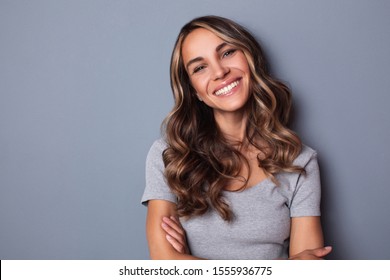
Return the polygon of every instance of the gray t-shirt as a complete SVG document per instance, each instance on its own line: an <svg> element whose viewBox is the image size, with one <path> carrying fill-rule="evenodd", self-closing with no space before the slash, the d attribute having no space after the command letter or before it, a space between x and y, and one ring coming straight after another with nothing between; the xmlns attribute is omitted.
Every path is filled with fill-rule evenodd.
<svg viewBox="0 0 390 280"><path fill-rule="evenodd" d="M301 154L295 159L294 164L305 168L306 176L295 173L282 173L275 175L280 185L276 186L269 177L256 185L239 192L224 191L223 195L227 200L234 215L233 221L229 222L224 221L215 210L210 210L204 215L188 219L182 218L181 222L186 232L188 244L192 255L208 259L272 259L287 258L290 232L290 218L304 216L320 216L320 178L316 152L307 146L303 146ZM164 176L164 166L162 158L162 153L166 147L164 140L158 139L152 146L148 154L146 162L146 187L141 201L146 206L148 201L157 199L170 201L176 203L178 199L169 189Z"/></svg>

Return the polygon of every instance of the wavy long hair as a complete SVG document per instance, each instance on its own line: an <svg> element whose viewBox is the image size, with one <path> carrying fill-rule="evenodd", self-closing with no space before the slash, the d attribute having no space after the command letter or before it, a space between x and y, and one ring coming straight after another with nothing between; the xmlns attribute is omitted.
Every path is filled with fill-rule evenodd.
<svg viewBox="0 0 390 280"><path fill-rule="evenodd" d="M287 128L291 106L291 93L287 86L269 75L262 49L254 37L240 25L228 19L215 16L206 16L193 19L182 28L179 34L171 56L170 75L174 101L174 107L164 121L162 125L168 147L163 151L163 159L165 166L165 176L170 189L178 196L177 211L179 216L191 217L204 214L211 208L215 209L223 219L229 221L233 219L233 214L223 196L223 190L232 179L243 181L241 190L246 187L247 178L240 176L243 164L249 167L248 161L243 154L222 135L214 119L213 110L198 99L185 68L182 57L182 45L188 34L198 28L206 29L243 52L248 62L250 70L250 95L246 107L248 117L245 134L245 141L256 148L259 152L257 158L259 166L276 182L275 175L280 172L304 172L303 168L293 165L293 161L300 153L302 146L300 138L292 131Z"/></svg>

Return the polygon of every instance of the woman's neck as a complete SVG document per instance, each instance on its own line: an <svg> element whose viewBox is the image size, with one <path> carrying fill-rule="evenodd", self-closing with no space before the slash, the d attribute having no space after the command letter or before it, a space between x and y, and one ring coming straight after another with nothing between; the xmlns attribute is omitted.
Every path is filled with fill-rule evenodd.
<svg viewBox="0 0 390 280"><path fill-rule="evenodd" d="M214 116L217 124L220 130L225 137L228 141L232 141L233 143L237 143L237 142L242 144L245 137L246 132L247 118L247 114L243 111L241 112L225 112L221 113L217 112L214 112Z"/></svg>

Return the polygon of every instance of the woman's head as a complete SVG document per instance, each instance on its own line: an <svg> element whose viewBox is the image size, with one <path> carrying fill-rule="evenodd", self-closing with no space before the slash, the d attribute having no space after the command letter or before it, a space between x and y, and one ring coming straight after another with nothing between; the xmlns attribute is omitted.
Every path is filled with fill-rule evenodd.
<svg viewBox="0 0 390 280"><path fill-rule="evenodd" d="M219 120L227 113L238 113L240 117L245 114L245 109L249 96L249 88L250 72L247 60L243 52L236 47L226 42L209 30L202 28L198 28L191 32L183 41L181 51L181 58L192 87L200 101L204 103L213 110L215 120L219 123Z"/></svg>
<svg viewBox="0 0 390 280"><path fill-rule="evenodd" d="M266 72L266 66L262 50L260 46L253 36L242 27L236 23L228 19L215 16L205 16L193 20L188 23L181 29L172 54L171 63L171 84L177 105L184 105L185 99L192 99L191 105L199 105L196 99L196 91L191 81L192 68L190 73L185 64L185 57L186 49L182 48L187 46L188 37L192 38L194 33L200 33L202 29L206 32L208 32L219 38L222 42L226 42L229 47L233 47L241 52L246 59L249 70L249 83L256 83L256 80L262 79Z"/></svg>

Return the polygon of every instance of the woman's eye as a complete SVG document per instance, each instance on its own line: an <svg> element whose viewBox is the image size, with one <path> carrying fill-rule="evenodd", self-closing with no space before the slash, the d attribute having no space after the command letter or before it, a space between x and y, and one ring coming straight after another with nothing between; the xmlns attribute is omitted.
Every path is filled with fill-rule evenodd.
<svg viewBox="0 0 390 280"><path fill-rule="evenodd" d="M223 57L226 57L231 55L237 50L234 49L230 49L232 50L228 50L223 53Z"/></svg>
<svg viewBox="0 0 390 280"><path fill-rule="evenodd" d="M198 66L194 68L193 73L196 73L204 69L205 68L202 64L201 66Z"/></svg>

